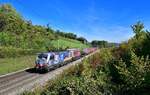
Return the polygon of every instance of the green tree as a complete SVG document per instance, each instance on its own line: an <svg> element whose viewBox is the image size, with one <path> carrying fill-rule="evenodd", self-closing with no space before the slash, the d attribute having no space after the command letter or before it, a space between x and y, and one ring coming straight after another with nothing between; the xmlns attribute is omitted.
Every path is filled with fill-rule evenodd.
<svg viewBox="0 0 150 95"><path fill-rule="evenodd" d="M144 24L139 21L138 23L137 21L137 24L131 26L134 33L135 33L135 37L138 39L142 32L144 32L143 28L144 30Z"/></svg>

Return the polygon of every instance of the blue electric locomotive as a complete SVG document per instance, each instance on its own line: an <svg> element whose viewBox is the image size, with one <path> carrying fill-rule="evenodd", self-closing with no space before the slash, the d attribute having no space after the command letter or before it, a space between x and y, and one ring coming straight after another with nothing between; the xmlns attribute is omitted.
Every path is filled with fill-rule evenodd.
<svg viewBox="0 0 150 95"><path fill-rule="evenodd" d="M50 71L48 70L52 69L56 67L58 67L65 64L62 63L65 63L63 62L72 58L72 56L70 56L70 52L69 51L65 51L63 52L56 52L42 53L38 54L38 56L35 62L36 66L35 67L37 71Z"/></svg>
<svg viewBox="0 0 150 95"><path fill-rule="evenodd" d="M36 66L35 64L35 69L38 71L43 71L41 72L45 71L48 72L50 70L63 65L69 61L76 60L80 58L81 57L81 53L79 49L68 49L68 50L60 52L54 52L42 53L38 54L38 55L35 62ZM97 48L87 48L82 50L83 54L87 55L97 50Z"/></svg>

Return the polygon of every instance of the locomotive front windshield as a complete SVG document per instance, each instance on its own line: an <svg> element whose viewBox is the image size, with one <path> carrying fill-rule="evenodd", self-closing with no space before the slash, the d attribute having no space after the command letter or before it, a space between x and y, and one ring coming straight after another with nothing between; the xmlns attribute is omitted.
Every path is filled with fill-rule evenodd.
<svg viewBox="0 0 150 95"><path fill-rule="evenodd" d="M46 54L39 54L38 57L40 59L44 58L47 59L48 55Z"/></svg>

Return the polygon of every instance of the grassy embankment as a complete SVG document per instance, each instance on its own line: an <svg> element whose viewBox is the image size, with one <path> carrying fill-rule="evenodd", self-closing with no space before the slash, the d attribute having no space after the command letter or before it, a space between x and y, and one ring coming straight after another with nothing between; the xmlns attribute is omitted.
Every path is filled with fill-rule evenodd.
<svg viewBox="0 0 150 95"><path fill-rule="evenodd" d="M33 54L32 56L28 55L28 56L19 57L13 58L0 58L0 75L5 74L16 71L26 68L35 66L34 65L35 59L35 57Z"/></svg>

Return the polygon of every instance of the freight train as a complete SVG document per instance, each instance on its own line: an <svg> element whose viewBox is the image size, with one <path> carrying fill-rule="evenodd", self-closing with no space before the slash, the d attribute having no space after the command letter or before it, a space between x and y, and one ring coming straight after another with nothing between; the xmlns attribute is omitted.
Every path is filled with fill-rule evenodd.
<svg viewBox="0 0 150 95"><path fill-rule="evenodd" d="M78 49L67 49L66 51L56 52L40 53L38 55L35 62L35 67L36 71L45 72L47 72L51 70L52 69L57 68L66 64L70 62L78 59L82 57L80 56L84 56L89 54L97 50L97 48L86 48L81 51Z"/></svg>

